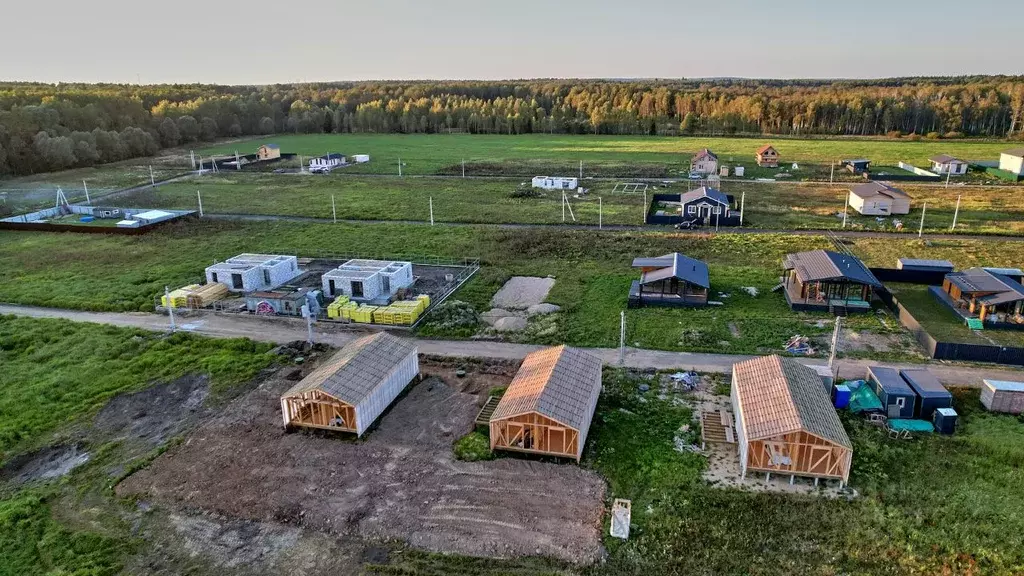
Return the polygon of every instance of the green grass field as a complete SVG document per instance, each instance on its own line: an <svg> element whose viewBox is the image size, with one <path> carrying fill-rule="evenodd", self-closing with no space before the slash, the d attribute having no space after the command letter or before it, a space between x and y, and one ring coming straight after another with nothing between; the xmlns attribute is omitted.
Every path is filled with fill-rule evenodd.
<svg viewBox="0 0 1024 576"><path fill-rule="evenodd" d="M531 161L562 165L574 175L578 172L578 161L584 161L584 175L590 163L596 171L601 166L631 164L664 166L672 176L689 169L689 157L703 146L711 148L724 164L752 166L755 150L764 143L772 143L778 150L784 164L795 163L827 164L845 158L868 157L878 164L888 165L903 161L913 164L927 165L927 157L944 152L971 160L997 160L999 152L1013 146L999 142L957 141L923 141L837 138L827 139L734 138L609 136L523 135L510 136L478 135L325 134L319 135L281 135L223 144L203 149L202 154L252 153L263 142L279 143L283 152L308 156L334 152L371 155L370 163L345 170L385 174L397 173L399 157L407 174L434 174L443 169L454 170L464 159L467 163L492 162L513 165Z"/></svg>
<svg viewBox="0 0 1024 576"><path fill-rule="evenodd" d="M13 178L0 178L0 211L21 212L55 206L57 188L61 188L70 202L84 202L86 198L85 189L86 184L91 198L112 191L150 183L149 165L152 164L154 178L158 180L182 173L186 168L169 165L159 158L143 158L93 167Z"/></svg>
<svg viewBox="0 0 1024 576"><path fill-rule="evenodd" d="M927 286L899 284L890 284L889 288L903 305L932 337L941 342L959 342L973 344L1024 347L1024 331L1002 330L993 330L987 329L976 331L969 329L961 319L939 302L929 292Z"/></svg>

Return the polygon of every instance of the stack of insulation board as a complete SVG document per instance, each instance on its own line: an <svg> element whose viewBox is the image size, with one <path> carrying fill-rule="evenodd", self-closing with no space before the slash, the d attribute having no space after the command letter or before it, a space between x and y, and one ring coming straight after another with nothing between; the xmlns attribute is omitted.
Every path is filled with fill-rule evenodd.
<svg viewBox="0 0 1024 576"><path fill-rule="evenodd" d="M328 318L340 318L345 317L343 314L343 310L347 307L355 307L355 304L351 302L349 297L345 295L339 295L327 308Z"/></svg>
<svg viewBox="0 0 1024 576"><path fill-rule="evenodd" d="M356 308L350 309L350 318L353 322L366 323L373 323L374 313L378 310L377 306L360 305Z"/></svg>
<svg viewBox="0 0 1024 576"><path fill-rule="evenodd" d="M373 321L375 323L391 325L411 325L416 322L429 305L429 296L423 295L413 300L407 300L397 301L386 307L383 307L374 312Z"/></svg>
<svg viewBox="0 0 1024 576"><path fill-rule="evenodd" d="M165 308L180 308L187 307L188 303L187 300L189 295L201 286L197 284L192 284L172 291L168 294L161 296L161 305Z"/></svg>
<svg viewBox="0 0 1024 576"><path fill-rule="evenodd" d="M221 283L210 283L199 287L192 291L187 297L187 305L191 308L203 308L212 304L228 296L229 290L225 284Z"/></svg>

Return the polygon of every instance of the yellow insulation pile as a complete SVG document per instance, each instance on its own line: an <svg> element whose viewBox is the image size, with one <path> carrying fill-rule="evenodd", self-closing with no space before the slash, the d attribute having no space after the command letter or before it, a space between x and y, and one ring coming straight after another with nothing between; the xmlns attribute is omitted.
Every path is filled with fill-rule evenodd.
<svg viewBox="0 0 1024 576"><path fill-rule="evenodd" d="M192 291L187 297L187 305L191 308L204 308L226 297L229 293L228 287L224 284L217 282L201 286Z"/></svg>
<svg viewBox="0 0 1024 576"><path fill-rule="evenodd" d="M198 284L193 284L172 291L168 294L161 296L161 305L165 308L182 308L188 306L187 299L192 292L200 287Z"/></svg>
<svg viewBox="0 0 1024 576"><path fill-rule="evenodd" d="M355 304L351 302L348 296L340 295L332 303L327 306L328 318L342 318L343 314L342 310L349 306L355 307Z"/></svg>
<svg viewBox="0 0 1024 576"><path fill-rule="evenodd" d="M391 325L411 325L416 322L429 305L429 296L423 295L413 300L407 300L397 301L386 307L378 308L373 315L373 323Z"/></svg>

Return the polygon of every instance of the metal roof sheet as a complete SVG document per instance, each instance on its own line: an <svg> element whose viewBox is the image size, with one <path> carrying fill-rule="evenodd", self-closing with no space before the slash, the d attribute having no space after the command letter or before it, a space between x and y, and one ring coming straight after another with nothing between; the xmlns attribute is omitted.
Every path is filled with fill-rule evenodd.
<svg viewBox="0 0 1024 576"><path fill-rule="evenodd" d="M939 154L928 159L932 162L943 164L948 163L966 163L961 160L955 157L951 156L947 154Z"/></svg>
<svg viewBox="0 0 1024 576"><path fill-rule="evenodd" d="M932 373L926 369L904 369L899 371L901 376L917 395L923 398L950 398L953 396Z"/></svg>
<svg viewBox="0 0 1024 576"><path fill-rule="evenodd" d="M788 254L783 261L785 267L796 271L799 278L805 282L841 280L877 287L882 287L881 283L867 267L856 257L825 250L812 251Z"/></svg>
<svg viewBox="0 0 1024 576"><path fill-rule="evenodd" d="M403 360L418 350L412 342L384 332L374 334L360 338L348 344L327 361L286 392L283 397L293 396L316 389L353 406L358 405L384 383L387 378Z"/></svg>
<svg viewBox="0 0 1024 576"><path fill-rule="evenodd" d="M1013 149L1002 152L1008 155L1017 157L1024 158L1024 148L1020 148L1016 149Z"/></svg>
<svg viewBox="0 0 1024 576"><path fill-rule="evenodd" d="M704 199L709 199L723 206L729 207L729 201L728 196L716 189L708 187L701 187L694 190L681 194L680 200L683 205L695 200Z"/></svg>
<svg viewBox="0 0 1024 576"><path fill-rule="evenodd" d="M872 181L852 187L850 190L852 194L865 199L877 196L883 196L895 199L897 198L906 199L910 199L910 196L901 190L876 181Z"/></svg>
<svg viewBox="0 0 1024 576"><path fill-rule="evenodd" d="M951 261L945 260L922 259L904 258L899 258L897 262L900 269L921 269L953 271L954 266Z"/></svg>
<svg viewBox="0 0 1024 576"><path fill-rule="evenodd" d="M910 396L916 395L914 391L909 385L901 376L898 370L891 368L879 366L869 366L868 372L884 391L888 394L894 394Z"/></svg>
<svg viewBox="0 0 1024 576"><path fill-rule="evenodd" d="M659 269L643 273L640 282L644 284L664 280L674 277L704 288L710 287L708 266L704 262L676 253L671 253L655 258L638 258L633 261L633 267L652 268Z"/></svg>
<svg viewBox="0 0 1024 576"><path fill-rule="evenodd" d="M580 350L562 345L537 351L526 356L519 370L507 389L491 417L491 422L523 414L534 412L580 431L592 414L586 413L592 410L589 402L600 383L602 363L598 358Z"/></svg>
<svg viewBox="0 0 1024 576"><path fill-rule="evenodd" d="M816 372L793 359L772 355L733 364L735 393L743 414L741 421L746 430L746 438L752 440L765 439L802 430L845 447L852 448L852 444Z"/></svg>
<svg viewBox="0 0 1024 576"><path fill-rule="evenodd" d="M1024 300L1024 286L1009 276L995 272L991 269L981 268L973 268L959 272L947 274L946 279L966 293L979 293L984 292L991 293L978 299L983 303L993 305Z"/></svg>

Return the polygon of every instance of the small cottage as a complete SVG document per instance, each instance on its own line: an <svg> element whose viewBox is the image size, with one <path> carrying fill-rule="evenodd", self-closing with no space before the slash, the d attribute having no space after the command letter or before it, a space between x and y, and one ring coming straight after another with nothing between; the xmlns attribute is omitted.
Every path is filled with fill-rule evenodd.
<svg viewBox="0 0 1024 576"><path fill-rule="evenodd" d="M942 287L942 292L948 295L954 308L967 317L976 318L982 322L1001 322L1024 323L1024 286L1021 282L1024 272L1016 269L984 268L971 268L958 272L952 272L946 275Z"/></svg>
<svg viewBox="0 0 1024 576"><path fill-rule="evenodd" d="M868 182L851 188L848 199L849 206L861 214L875 216L904 215L909 213L911 199L909 195L898 189L879 182Z"/></svg>
<svg viewBox="0 0 1024 576"><path fill-rule="evenodd" d="M708 267L704 262L676 253L671 253L659 257L634 259L632 267L641 269L641 279L632 283L628 301L628 307L657 306L670 306L697 307L707 305L710 285Z"/></svg>
<svg viewBox="0 0 1024 576"><path fill-rule="evenodd" d="M339 295L344 295L357 302L378 302L386 305L400 289L410 287L414 281L411 262L356 259L352 259L322 275L322 287L325 294L332 298Z"/></svg>
<svg viewBox="0 0 1024 576"><path fill-rule="evenodd" d="M296 256L257 254L240 254L240 255L212 265L206 268L205 272L207 283L222 283L235 292L249 292L263 290L270 290L283 285L302 274Z"/></svg>
<svg viewBox="0 0 1024 576"><path fill-rule="evenodd" d="M859 259L851 255L822 250L788 254L783 260L784 272L781 286L791 309L803 311L829 311L836 314L842 314L859 311L871 311L872 290L882 287L881 283Z"/></svg>
<svg viewBox="0 0 1024 576"><path fill-rule="evenodd" d="M721 224L731 218L730 202L727 195L714 188L706 187L701 187L680 195L681 215L687 221L699 221L707 226L715 224L716 217Z"/></svg>
<svg viewBox="0 0 1024 576"><path fill-rule="evenodd" d="M523 361L519 370L503 395L489 421L491 449L524 452L552 456L568 457L580 460L601 388L602 364L599 359L583 351L563 345L530 353Z"/></svg>
<svg viewBox="0 0 1024 576"><path fill-rule="evenodd" d="M1007 171L1020 176L1024 176L1024 148L1020 148L1006 151L1000 154L999 169Z"/></svg>
<svg viewBox="0 0 1024 576"><path fill-rule="evenodd" d="M262 144L257 150L257 157L259 161L279 159L281 155L280 147L276 144Z"/></svg>
<svg viewBox="0 0 1024 576"><path fill-rule="evenodd" d="M321 171L330 170L346 163L346 158L343 154L337 153L330 153L322 156L311 158L309 161L309 167L310 171Z"/></svg>
<svg viewBox="0 0 1024 576"><path fill-rule="evenodd" d="M741 471L745 478L748 471L786 475L839 480L841 485L848 481L852 459L852 444L816 371L793 359L772 355L733 364L731 394Z"/></svg>
<svg viewBox="0 0 1024 576"><path fill-rule="evenodd" d="M877 366L872 366L867 369L866 381L879 399L884 413L888 418L897 419L914 419L917 406L917 395L896 369Z"/></svg>
<svg viewBox="0 0 1024 576"><path fill-rule="evenodd" d="M348 344L327 361L286 392L281 398L282 417L285 428L295 426L349 432L361 437L373 423L417 376L419 372L417 348L411 341L381 332L358 339Z"/></svg>
<svg viewBox="0 0 1024 576"><path fill-rule="evenodd" d="M705 175L716 174L718 167L718 157L707 148L703 148L691 159L690 172Z"/></svg>
<svg viewBox="0 0 1024 576"><path fill-rule="evenodd" d="M967 162L956 158L946 154L941 154L930 158L932 172L939 174L960 175L966 174L969 166Z"/></svg>
<svg viewBox="0 0 1024 576"><path fill-rule="evenodd" d="M870 171L870 160L861 158L862 159L849 159L841 161L841 166L845 167L850 172L854 174L864 174Z"/></svg>
<svg viewBox="0 0 1024 576"><path fill-rule="evenodd" d="M760 167L777 168L779 163L779 157L778 153L774 147L770 145L764 145L756 151L756 158L757 163Z"/></svg>

